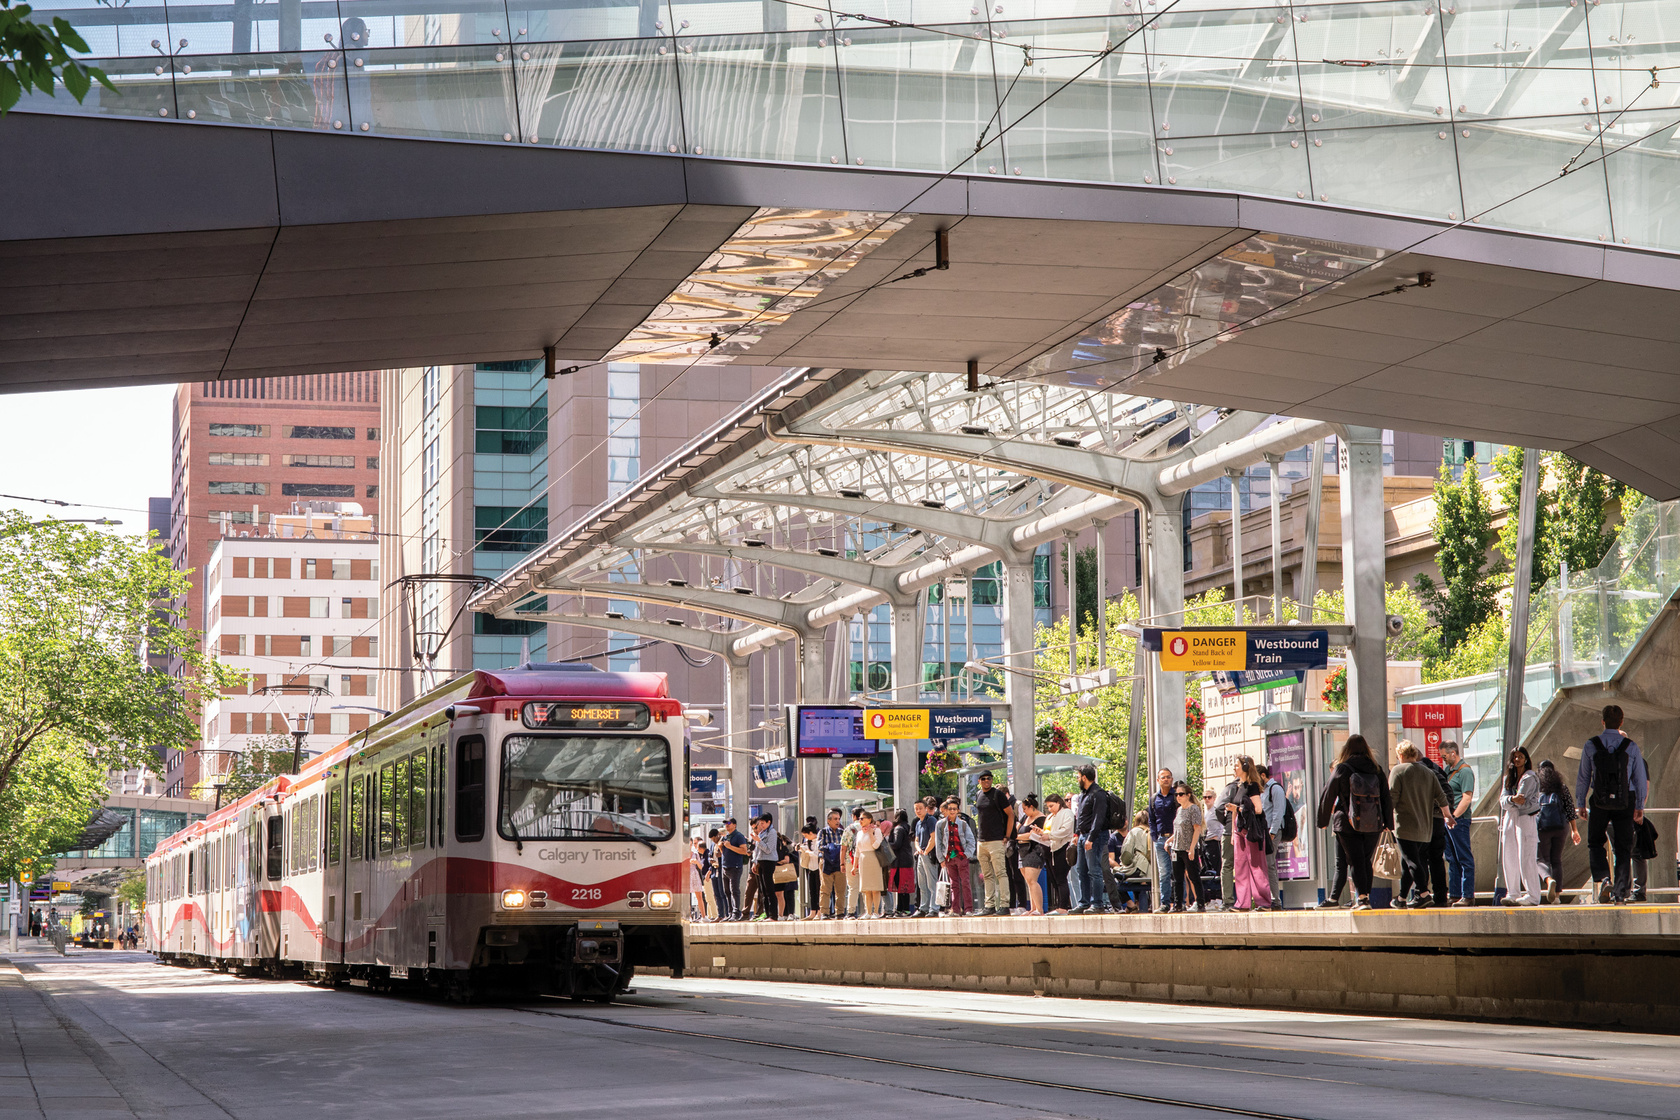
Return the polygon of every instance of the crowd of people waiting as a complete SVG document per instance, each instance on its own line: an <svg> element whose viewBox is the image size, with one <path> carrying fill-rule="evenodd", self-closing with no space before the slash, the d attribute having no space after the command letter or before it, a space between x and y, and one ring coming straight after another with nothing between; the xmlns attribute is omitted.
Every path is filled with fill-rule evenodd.
<svg viewBox="0 0 1680 1120"><path fill-rule="evenodd" d="M779 834L771 814L757 816L743 834L734 818L692 840L690 859L691 914L702 921L947 917L1138 912L1244 912L1283 909L1278 859L1300 830L1297 808L1265 765L1243 755L1221 787L1200 792L1162 768L1147 806L1129 814L1124 799L1102 788L1091 765L1078 769L1076 794L1015 797L985 771L970 809L954 798L920 798L909 810L829 809L824 822L808 817L796 839ZM1396 765L1385 771L1362 735L1345 740L1316 808L1316 827L1332 830L1336 854L1334 878L1316 908L1370 909L1380 845L1392 834L1399 856L1398 908L1476 905L1469 816L1476 796L1475 774L1455 742L1443 742L1438 764L1405 739L1398 741ZM1560 901L1564 838L1582 843L1578 820L1585 816L1594 889L1589 902L1643 901L1647 875L1642 858L1655 831L1644 816L1648 774L1637 744L1621 734L1622 712L1610 705L1602 713L1604 730L1585 745L1573 795L1549 760L1536 769L1521 746L1512 751L1501 781L1499 827L1506 906Z"/></svg>

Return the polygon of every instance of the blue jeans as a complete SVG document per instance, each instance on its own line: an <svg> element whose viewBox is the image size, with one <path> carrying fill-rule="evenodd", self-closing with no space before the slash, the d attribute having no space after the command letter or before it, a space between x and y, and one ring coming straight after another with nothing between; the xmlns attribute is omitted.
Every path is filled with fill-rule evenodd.
<svg viewBox="0 0 1680 1120"><path fill-rule="evenodd" d="M1471 842L1470 817L1466 815L1457 819L1454 828L1445 830L1446 858L1448 863L1447 890L1449 899L1467 898L1473 901L1475 896L1475 866Z"/></svg>
<svg viewBox="0 0 1680 1120"><path fill-rule="evenodd" d="M1156 909L1163 909L1169 906L1172 898L1172 856L1168 850L1165 837L1152 841L1155 858L1155 867L1157 876L1156 889Z"/></svg>
<svg viewBox="0 0 1680 1120"><path fill-rule="evenodd" d="M1085 837L1079 837L1075 869L1080 883L1080 905L1096 910L1108 910L1103 873L1107 852L1109 834L1104 830ZM1085 847L1088 840L1091 847Z"/></svg>

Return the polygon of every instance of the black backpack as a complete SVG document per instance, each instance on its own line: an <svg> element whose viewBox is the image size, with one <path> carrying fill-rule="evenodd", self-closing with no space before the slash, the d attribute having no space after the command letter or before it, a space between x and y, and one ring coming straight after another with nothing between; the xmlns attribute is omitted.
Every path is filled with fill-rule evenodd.
<svg viewBox="0 0 1680 1120"><path fill-rule="evenodd" d="M1126 803L1122 798L1108 791L1104 791L1107 802L1106 829L1111 832L1116 831L1123 833L1129 829L1129 822Z"/></svg>
<svg viewBox="0 0 1680 1120"><path fill-rule="evenodd" d="M1284 807L1284 815L1279 834L1282 843L1293 843L1299 835L1298 822L1294 806L1287 794L1283 793Z"/></svg>
<svg viewBox="0 0 1680 1120"><path fill-rule="evenodd" d="M1383 825L1381 806L1384 779L1379 775L1354 771L1349 774L1349 805L1347 816L1349 824L1354 831L1365 833L1381 832Z"/></svg>
<svg viewBox="0 0 1680 1120"><path fill-rule="evenodd" d="M1629 771L1630 759L1627 747L1632 741L1624 737L1614 750L1607 747L1598 735L1589 740L1595 751L1593 769L1593 781L1589 801L1589 807L1612 811L1632 808L1632 794Z"/></svg>
<svg viewBox="0 0 1680 1120"><path fill-rule="evenodd" d="M1539 806L1536 823L1537 830L1543 831L1564 828L1567 824L1562 805L1561 794L1556 792L1542 792L1538 799Z"/></svg>

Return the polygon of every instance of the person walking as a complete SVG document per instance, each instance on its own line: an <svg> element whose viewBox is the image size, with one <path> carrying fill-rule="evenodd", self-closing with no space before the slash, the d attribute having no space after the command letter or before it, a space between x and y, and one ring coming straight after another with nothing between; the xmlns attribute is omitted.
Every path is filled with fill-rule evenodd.
<svg viewBox="0 0 1680 1120"><path fill-rule="evenodd" d="M887 885L888 895L887 916L894 918L908 915L916 890L916 877L914 865L914 847L909 812L903 808L894 811L892 828L888 840L893 856L892 864L887 873Z"/></svg>
<svg viewBox="0 0 1680 1120"><path fill-rule="evenodd" d="M1539 778L1533 769L1527 749L1518 745L1510 753L1500 792L1500 850L1505 890L1504 905L1534 906L1542 903L1543 891L1537 861L1538 844L1536 820L1539 810Z"/></svg>
<svg viewBox="0 0 1680 1120"><path fill-rule="evenodd" d="M1325 786L1317 809L1317 827L1331 829L1338 843L1343 849L1356 894L1355 910L1371 909L1372 859L1383 829L1394 827L1394 814L1386 776L1374 757L1367 741L1361 734L1351 734L1343 744L1329 782Z"/></svg>
<svg viewBox="0 0 1680 1120"><path fill-rule="evenodd" d="M972 827L959 816L960 803L954 796L944 802L941 816L935 827L934 844L949 885L950 903L946 916L968 916L974 907L969 871L970 864L977 854L977 844Z"/></svg>
<svg viewBox="0 0 1680 1120"><path fill-rule="evenodd" d="M1475 864L1471 841L1471 811L1474 803L1475 777L1473 768L1462 759L1460 747L1456 741L1446 740L1441 744L1442 766L1448 777L1449 785L1448 795L1457 827L1446 830L1447 895L1453 907L1470 907L1475 905Z"/></svg>
<svg viewBox="0 0 1680 1120"><path fill-rule="evenodd" d="M1389 792L1396 822L1396 833L1402 856L1402 877L1394 901L1395 908L1428 907L1434 902L1429 889L1428 852L1432 836L1432 819L1451 817L1446 795L1431 771L1419 764L1421 753L1411 741L1403 739L1397 743L1398 763L1389 774Z"/></svg>
<svg viewBox="0 0 1680 1120"><path fill-rule="evenodd" d="M1263 808L1263 785L1257 768L1252 758L1245 755L1238 758L1235 766L1241 785L1236 803L1235 880L1237 912L1249 912L1255 909L1271 909L1270 889L1264 866L1269 838Z"/></svg>
<svg viewBox="0 0 1680 1120"><path fill-rule="evenodd" d="M1177 801L1173 794L1173 777L1170 769L1163 768L1158 771L1156 793L1152 795L1149 804L1150 832L1153 848L1156 897L1156 912L1165 912L1170 905L1171 891L1171 863L1167 847L1171 836L1173 820L1177 811Z"/></svg>
<svg viewBox="0 0 1680 1120"><path fill-rule="evenodd" d="M1048 849L1033 837L1033 831L1043 817L1036 794L1029 793L1021 802L1016 827L1017 858L1021 871L1028 902L1027 911L1029 915L1040 916L1045 913L1043 888L1039 879L1048 859Z"/></svg>
<svg viewBox="0 0 1680 1120"><path fill-rule="evenodd" d="M980 871L984 886L984 899L981 909L984 915L1001 916L1008 914L1008 882L1005 852L1006 844L1013 826L1014 810L1008 792L994 786L994 775L988 771L979 774L979 792L974 801L974 812L978 826L979 858Z"/></svg>
<svg viewBox="0 0 1680 1120"><path fill-rule="evenodd" d="M1263 763L1256 766L1263 787L1262 802L1268 836L1268 848L1264 861L1271 901L1271 910L1283 910L1283 903L1277 868L1278 860L1284 847L1281 835L1286 814L1287 797L1282 784L1273 779L1269 767Z"/></svg>
<svg viewBox="0 0 1680 1120"><path fill-rule="evenodd" d="M1074 914L1110 912L1103 877L1109 834L1107 824L1109 813L1109 796L1096 781L1096 768L1088 763L1078 769L1077 778L1081 791L1075 823L1076 847L1075 855L1080 884L1080 902L1070 912Z"/></svg>
<svg viewBox="0 0 1680 1120"><path fill-rule="evenodd" d="M1554 905L1559 901L1565 836L1576 846L1582 842L1576 822L1578 815L1573 798L1562 776L1549 759L1542 761L1538 770L1539 809L1536 815L1537 845L1537 862L1543 882L1546 902Z"/></svg>
<svg viewBox="0 0 1680 1120"><path fill-rule="evenodd" d="M1200 846L1205 825L1203 811L1187 783L1178 782L1173 789L1179 805L1170 842L1174 862L1173 869L1174 888L1172 913L1186 913L1186 896L1189 896L1189 911L1199 913L1205 910L1200 871Z"/></svg>
<svg viewBox="0 0 1680 1120"><path fill-rule="evenodd" d="M1577 805L1586 805L1588 822L1587 841L1593 881L1597 886L1597 901L1602 904L1625 903L1631 894L1631 862L1634 825L1643 821L1648 784L1646 766L1639 745L1621 732L1624 714L1618 705L1606 705L1601 712L1603 730L1585 743L1578 771L1575 794ZM1604 849L1607 838L1614 858L1614 878Z"/></svg>
<svg viewBox="0 0 1680 1120"><path fill-rule="evenodd" d="M1068 885L1068 875L1072 865L1071 854L1076 825L1074 814L1060 794L1053 793L1044 798L1045 815L1037 824L1031 834L1034 840L1042 844L1048 851L1047 876L1048 888L1046 901L1047 911L1053 914L1066 914L1071 906Z"/></svg>
<svg viewBox="0 0 1680 1120"><path fill-rule="evenodd" d="M913 825L918 899L914 917L926 917L936 915L938 911L936 895L940 872L938 859L934 855L933 834L939 816L936 798L929 796L917 800L914 804L916 819Z"/></svg>
<svg viewBox="0 0 1680 1120"><path fill-rule="evenodd" d="M843 814L837 808L828 810L825 827L817 835L817 846L821 862L821 876L816 908L811 917L835 919L843 917L846 903L846 874L843 864L843 845L847 835L842 826Z"/></svg>
<svg viewBox="0 0 1680 1120"><path fill-rule="evenodd" d="M857 866L857 876L863 901L865 919L881 916L881 897L885 884L883 864L877 852L886 841L871 812L864 810L859 815L859 827L854 844L853 859Z"/></svg>

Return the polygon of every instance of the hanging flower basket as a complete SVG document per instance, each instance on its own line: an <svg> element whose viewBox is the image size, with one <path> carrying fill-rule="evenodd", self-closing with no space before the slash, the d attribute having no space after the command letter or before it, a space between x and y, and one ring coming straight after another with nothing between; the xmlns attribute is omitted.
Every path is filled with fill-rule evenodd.
<svg viewBox="0 0 1680 1120"><path fill-rule="evenodd" d="M956 766L957 762L956 756L950 751L940 747L936 747L928 751L922 773L929 777L940 777Z"/></svg>
<svg viewBox="0 0 1680 1120"><path fill-rule="evenodd" d="M1348 698L1347 693L1347 671L1345 666L1339 666L1328 674L1325 685L1321 693L1321 700L1326 711L1346 711Z"/></svg>
<svg viewBox="0 0 1680 1120"><path fill-rule="evenodd" d="M1203 731L1205 727L1205 715L1199 699L1192 697L1187 697L1185 703L1186 728L1187 732L1196 733Z"/></svg>
<svg viewBox="0 0 1680 1120"><path fill-rule="evenodd" d="M1038 753L1068 753L1071 749L1071 739L1067 731L1058 723L1053 722L1037 727L1035 735L1035 746Z"/></svg>
<svg viewBox="0 0 1680 1120"><path fill-rule="evenodd" d="M875 768L868 762L854 761L844 765L839 775L841 786L846 789L861 791L874 791L877 787L877 777Z"/></svg>

